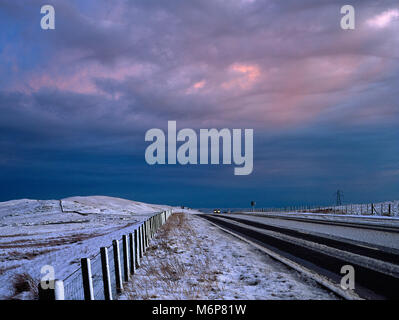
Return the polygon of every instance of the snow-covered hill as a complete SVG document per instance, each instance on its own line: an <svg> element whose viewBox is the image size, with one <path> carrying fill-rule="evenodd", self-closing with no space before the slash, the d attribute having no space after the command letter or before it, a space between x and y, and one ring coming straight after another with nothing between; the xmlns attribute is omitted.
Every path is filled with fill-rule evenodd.
<svg viewBox="0 0 399 320"><path fill-rule="evenodd" d="M6 299L13 294L13 278L18 274L27 273L35 279L40 279L40 270L45 265L50 265L55 268L56 278L62 279L79 267L80 258L96 255L101 246L109 246L113 239L120 239L122 235L130 232L135 225L154 213L173 208L169 206L156 205L116 198L100 196L76 197L59 200L30 200L26 199L0 202L0 299Z"/></svg>

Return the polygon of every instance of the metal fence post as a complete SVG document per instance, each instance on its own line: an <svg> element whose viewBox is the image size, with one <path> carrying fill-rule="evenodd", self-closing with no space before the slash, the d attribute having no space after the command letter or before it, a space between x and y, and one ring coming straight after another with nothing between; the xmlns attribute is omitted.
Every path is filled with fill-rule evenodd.
<svg viewBox="0 0 399 320"><path fill-rule="evenodd" d="M106 247L101 247L100 249L102 268L103 283L104 291L104 296L105 300L112 300L111 282L110 278L109 265L108 256L108 252Z"/></svg>
<svg viewBox="0 0 399 320"><path fill-rule="evenodd" d="M132 275L134 274L136 270L135 255L135 248L133 235L131 232L129 235L130 254L130 271Z"/></svg>
<svg viewBox="0 0 399 320"><path fill-rule="evenodd" d="M124 281L127 282L128 282L130 277L129 266L129 257L128 242L126 234L125 236L124 234L122 238L123 240L123 251L124 255L123 259L124 271Z"/></svg>
<svg viewBox="0 0 399 320"><path fill-rule="evenodd" d="M94 300L94 294L92 278L91 266L90 259L86 258L82 258L84 259L81 259L81 266L83 283L84 293L85 300Z"/></svg>

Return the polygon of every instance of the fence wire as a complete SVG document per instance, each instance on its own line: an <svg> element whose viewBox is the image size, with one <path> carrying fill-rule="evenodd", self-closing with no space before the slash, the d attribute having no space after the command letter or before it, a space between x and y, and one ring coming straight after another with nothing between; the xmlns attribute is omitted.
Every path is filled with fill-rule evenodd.
<svg viewBox="0 0 399 320"><path fill-rule="evenodd" d="M115 299L116 296L117 298L116 281L115 266L114 253L113 246L109 246L111 247L108 247L108 256L110 277L111 289L113 299Z"/></svg>
<svg viewBox="0 0 399 320"><path fill-rule="evenodd" d="M378 203L362 204L350 204L335 206L311 206L307 205L303 206L294 206L279 208L261 208L239 209L230 209L224 212L240 211L247 212L288 212L311 213L320 213L331 214L350 215L373 216L399 217L399 201L393 201L391 202Z"/></svg>
<svg viewBox="0 0 399 320"><path fill-rule="evenodd" d="M83 283L82 269L79 268L66 278L64 280L64 294L65 300L83 300L85 299ZM94 258L90 259L94 298L96 300L105 300L101 255L99 252ZM108 261L110 277L111 289L113 300L117 297L115 266L114 253L113 246L111 245L107 247L108 255ZM120 268L121 277L123 283L125 271L124 260L123 239L118 239L119 246ZM128 236L127 247L128 257L130 253L130 244ZM134 230L139 229L143 223L139 223L132 232L134 236ZM171 212L165 212L165 218L167 219L171 214ZM130 267L130 261L128 258L128 265ZM161 215L162 213L155 215L156 216Z"/></svg>
<svg viewBox="0 0 399 320"><path fill-rule="evenodd" d="M83 281L82 275L81 268L79 268L67 278L64 281L64 290L65 300L84 300L84 296Z"/></svg>
<svg viewBox="0 0 399 320"><path fill-rule="evenodd" d="M93 287L94 299L97 300L105 300L104 293L103 279L102 270L101 255L99 254L92 260L91 261L91 265L92 277Z"/></svg>

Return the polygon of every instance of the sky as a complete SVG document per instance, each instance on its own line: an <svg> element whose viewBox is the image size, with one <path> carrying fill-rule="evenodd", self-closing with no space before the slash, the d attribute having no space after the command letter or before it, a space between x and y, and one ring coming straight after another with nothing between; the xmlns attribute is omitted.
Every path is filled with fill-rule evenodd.
<svg viewBox="0 0 399 320"><path fill-rule="evenodd" d="M356 18L355 30L341 30L341 1L297 0L131 0L88 0L26 1L0 0L0 201L23 198L56 199L77 195L109 195L147 202L198 207L248 207L253 199L259 207L332 204L336 189L342 189L346 203L368 203L399 198L399 5L397 1L362 0L346 2L355 8ZM148 165L145 160L145 133L152 128L166 129L168 120L177 122L177 128L254 129L254 170L250 176L233 175L234 165ZM55 30L42 30L40 9L45 3L55 7Z"/></svg>

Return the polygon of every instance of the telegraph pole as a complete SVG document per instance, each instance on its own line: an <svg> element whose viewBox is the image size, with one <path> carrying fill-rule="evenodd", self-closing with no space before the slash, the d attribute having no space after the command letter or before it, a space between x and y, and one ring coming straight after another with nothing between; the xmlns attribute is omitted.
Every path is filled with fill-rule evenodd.
<svg viewBox="0 0 399 320"><path fill-rule="evenodd" d="M336 196L336 204L337 206L341 206L342 204L342 200L344 197L343 191L342 191L338 189L334 195Z"/></svg>

